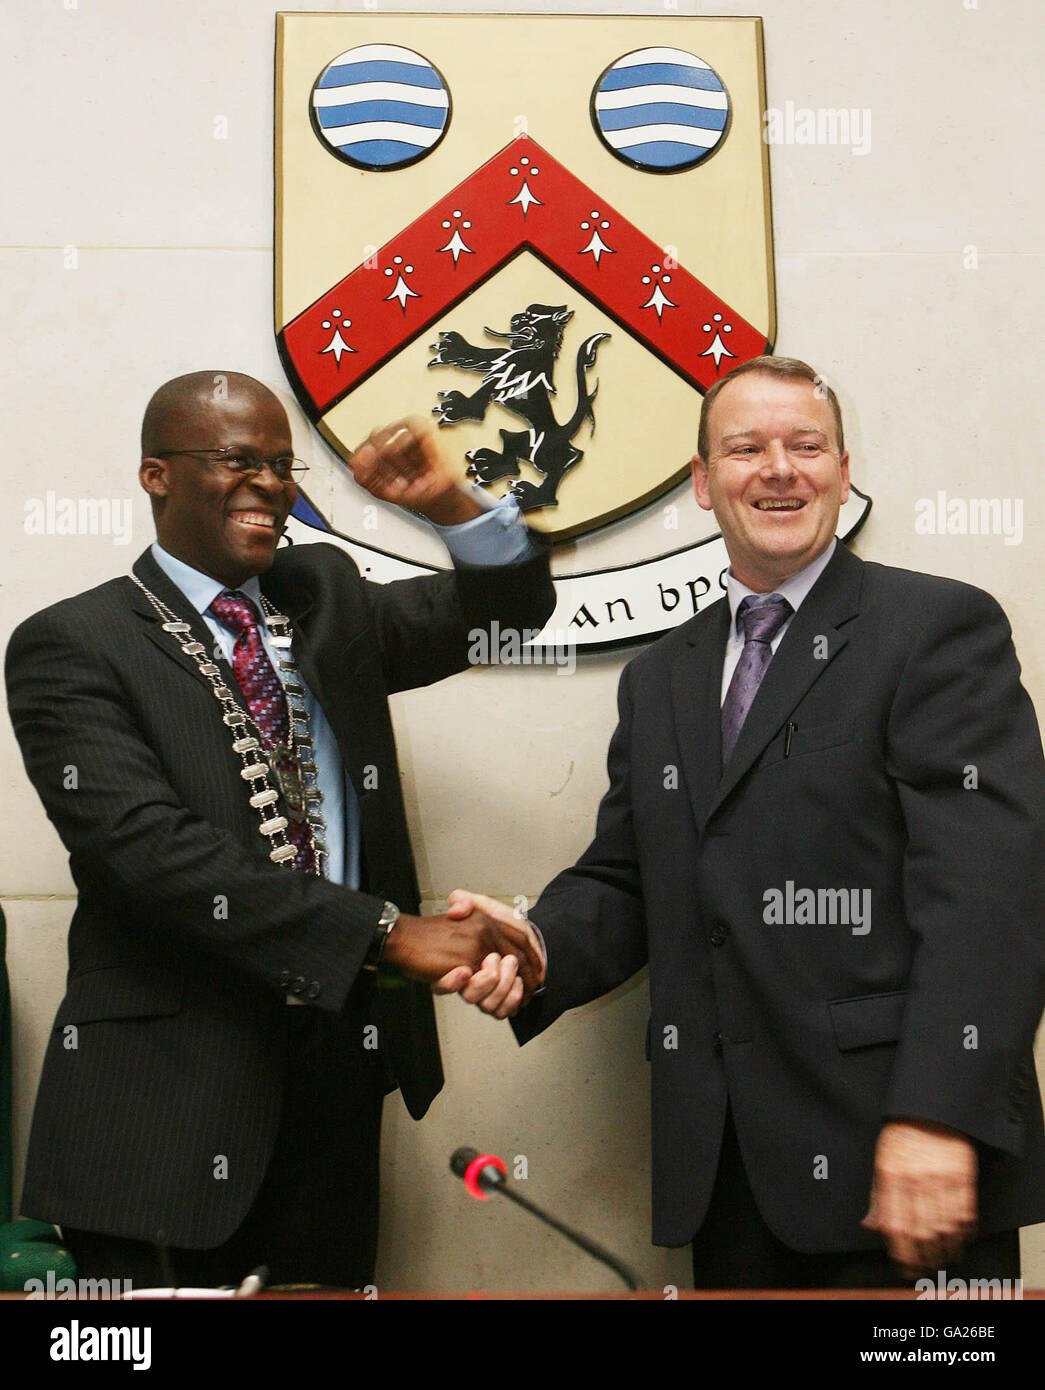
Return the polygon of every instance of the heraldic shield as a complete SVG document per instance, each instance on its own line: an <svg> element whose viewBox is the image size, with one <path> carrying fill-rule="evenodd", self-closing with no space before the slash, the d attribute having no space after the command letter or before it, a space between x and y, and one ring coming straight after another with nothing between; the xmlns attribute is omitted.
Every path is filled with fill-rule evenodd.
<svg viewBox="0 0 1045 1390"><path fill-rule="evenodd" d="M513 494L530 524L557 540L582 536L660 497L687 476L702 393L732 366L773 349L775 316L761 27L758 18L635 18L604 16L283 14L277 17L275 322L284 368L308 417L342 458L376 425L412 412L431 413L459 476L494 499Z"/></svg>

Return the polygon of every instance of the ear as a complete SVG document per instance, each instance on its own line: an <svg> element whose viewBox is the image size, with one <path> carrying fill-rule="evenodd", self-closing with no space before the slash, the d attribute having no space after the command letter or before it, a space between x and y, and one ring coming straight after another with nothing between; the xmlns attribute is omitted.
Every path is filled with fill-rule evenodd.
<svg viewBox="0 0 1045 1390"><path fill-rule="evenodd" d="M840 505L844 505L848 500L850 492L849 454L847 450L842 457L840 466L841 480Z"/></svg>
<svg viewBox="0 0 1045 1390"><path fill-rule="evenodd" d="M165 497L168 493L170 485L169 470L169 461L154 457L143 457L139 469L139 481L142 488L154 499Z"/></svg>
<svg viewBox="0 0 1045 1390"><path fill-rule="evenodd" d="M698 455L694 455L690 461L690 466L693 480L695 496L699 506L705 510L712 510L712 505L708 482L708 463Z"/></svg>

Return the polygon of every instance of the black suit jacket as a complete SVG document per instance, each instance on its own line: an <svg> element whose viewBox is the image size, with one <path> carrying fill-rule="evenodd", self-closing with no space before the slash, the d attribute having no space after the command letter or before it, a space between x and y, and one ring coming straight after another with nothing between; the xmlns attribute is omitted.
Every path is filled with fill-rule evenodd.
<svg viewBox="0 0 1045 1390"><path fill-rule="evenodd" d="M619 693L620 721L609 750L609 783L591 846L541 894L532 915L548 942L548 988L514 1022L521 1042L649 964L654 1242L672 1245L688 1242L702 1223L714 1183L728 1095L750 1181L764 1217L779 1238L801 1251L856 1250L879 1242L858 1225L867 1209L877 1134L888 1117L917 1117L953 1126L979 1141L981 1230L1000 1230L1045 1219L1045 1143L1031 1048L1045 993L1041 912L1043 769L1040 738L1002 610L987 594L963 584L863 562L840 545L796 615L772 660L724 775L721 770L720 687L730 611L724 598L648 649L624 670ZM870 930L844 924L840 897L825 896L820 925L766 921L769 889L785 894L800 889L856 889L870 893Z"/></svg>
<svg viewBox="0 0 1045 1390"><path fill-rule="evenodd" d="M432 683L468 666L468 630L491 623L540 628L555 603L545 554L520 565L450 572L382 585L366 583L347 554L324 543L281 550L261 583L266 596L292 619L300 671L326 713L359 798L367 893L272 865L210 686L167 633L138 587L126 576L37 613L14 632L6 657L10 711L29 775L70 854L79 899L70 930L68 987L47 1049L32 1127L22 1208L27 1214L74 1227L191 1248L219 1245L240 1225L265 1173L280 1115L286 1042L286 991L305 990L316 1008L340 1012L356 979L386 899L413 913L419 902L387 697L393 691ZM443 1083L430 991L405 982L379 991L379 1039L411 1114L420 1118ZM191 623L196 639L213 648L209 629L146 551L133 568L147 586ZM228 1177L214 1181L217 1154L228 1156Z"/></svg>

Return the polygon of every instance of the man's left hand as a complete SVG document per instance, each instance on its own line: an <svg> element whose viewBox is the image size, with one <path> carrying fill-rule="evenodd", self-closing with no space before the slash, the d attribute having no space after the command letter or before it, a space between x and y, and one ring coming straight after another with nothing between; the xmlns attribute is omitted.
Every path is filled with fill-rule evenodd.
<svg viewBox="0 0 1045 1390"><path fill-rule="evenodd" d="M861 1224L885 1237L888 1253L905 1278L912 1279L945 1266L946 1262L959 1257L965 1239L974 1231L977 1218L977 1156L973 1142L965 1135L942 1124L904 1119L884 1124L877 1143L870 1207Z"/></svg>
<svg viewBox="0 0 1045 1390"><path fill-rule="evenodd" d="M452 525L474 519L482 510L476 500L456 484L437 440L434 424L419 415L411 415L393 424L376 429L357 448L348 462L356 482L378 499L419 513L437 525Z"/></svg>

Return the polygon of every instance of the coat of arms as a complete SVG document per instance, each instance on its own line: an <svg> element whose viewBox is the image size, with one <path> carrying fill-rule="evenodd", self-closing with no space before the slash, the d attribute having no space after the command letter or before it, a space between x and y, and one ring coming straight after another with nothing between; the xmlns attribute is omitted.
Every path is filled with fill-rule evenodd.
<svg viewBox="0 0 1045 1390"><path fill-rule="evenodd" d="M276 166L276 332L284 366L305 412L335 453L346 455L374 424L414 411L431 411L464 484L517 501L530 523L567 547L557 571L562 602L553 622L594 646L637 639L692 615L715 563L709 517L695 507L687 483L702 393L734 364L773 349L775 314L761 29L759 19L417 15L278 15ZM439 564L433 541L401 518L382 515L368 533L349 479L331 462L329 477L299 505L298 520L340 536L380 579ZM616 591L627 568L645 572L644 598L630 591L604 621L576 582L611 573ZM640 563L627 566L612 522L633 516ZM847 532L858 525L868 506L858 495L842 517ZM666 608L662 593L688 592L690 601Z"/></svg>

